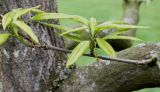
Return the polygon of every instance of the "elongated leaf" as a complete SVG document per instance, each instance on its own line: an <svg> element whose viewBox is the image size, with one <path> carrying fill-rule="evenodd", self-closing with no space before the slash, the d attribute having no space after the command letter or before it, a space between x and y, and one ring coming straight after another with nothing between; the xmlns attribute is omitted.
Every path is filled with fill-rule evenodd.
<svg viewBox="0 0 160 92"><path fill-rule="evenodd" d="M111 56L115 57L116 55L115 51L114 50L110 44L103 39L101 38L97 38L96 40L98 45L101 49L105 51L105 53L109 55L110 56Z"/></svg>
<svg viewBox="0 0 160 92"><path fill-rule="evenodd" d="M60 34L60 36L70 33L76 32L79 31L83 31L88 28L84 26L82 27L81 27L69 30Z"/></svg>
<svg viewBox="0 0 160 92"><path fill-rule="evenodd" d="M80 56L82 56L85 51L89 48L90 41L83 41L80 43L74 48L67 61L66 67L68 67L73 64L74 64L76 60L78 60Z"/></svg>
<svg viewBox="0 0 160 92"><path fill-rule="evenodd" d="M149 28L151 27L138 26L125 24L115 24L109 23L107 24L102 24L98 25L97 29L95 30L102 31L100 30L111 29L115 29L122 30L126 30L134 28Z"/></svg>
<svg viewBox="0 0 160 92"><path fill-rule="evenodd" d="M1 45L5 42L6 42L10 35L11 34L2 33L4 34L0 34L0 45Z"/></svg>
<svg viewBox="0 0 160 92"><path fill-rule="evenodd" d="M43 22L39 22L39 23L49 27L53 28L64 31L71 30L70 28L64 26L53 24L51 24Z"/></svg>
<svg viewBox="0 0 160 92"><path fill-rule="evenodd" d="M69 39L77 42L81 42L82 40L78 37L70 34L67 34L63 35L63 36Z"/></svg>
<svg viewBox="0 0 160 92"><path fill-rule="evenodd" d="M26 33L28 34L31 39L34 43L39 43L38 38L37 37L29 26L22 21L20 21L16 20L18 21L13 21L13 23Z"/></svg>
<svg viewBox="0 0 160 92"><path fill-rule="evenodd" d="M118 31L111 33L104 37L112 36L116 36L123 33L127 32L129 30L125 30L121 31Z"/></svg>
<svg viewBox="0 0 160 92"><path fill-rule="evenodd" d="M40 13L32 17L32 20L37 20L38 21L42 20L55 19L71 19L84 24L87 25L88 25L88 20L80 16L74 15L70 15L59 13Z"/></svg>
<svg viewBox="0 0 160 92"><path fill-rule="evenodd" d="M131 40L142 41L142 40L134 37L126 36L107 36L102 39L122 39Z"/></svg>
<svg viewBox="0 0 160 92"><path fill-rule="evenodd" d="M90 18L89 24L92 35L96 34L95 33L97 23L95 18Z"/></svg>
<svg viewBox="0 0 160 92"><path fill-rule="evenodd" d="M35 9L31 9L31 12L38 13L44 13L44 11L37 9L33 8Z"/></svg>
<svg viewBox="0 0 160 92"><path fill-rule="evenodd" d="M31 11L32 11L40 7L40 5L38 5L38 6L30 8L22 9L16 10L14 17L14 20L16 20L23 15L30 12Z"/></svg>
<svg viewBox="0 0 160 92"><path fill-rule="evenodd" d="M12 24L12 29L13 31L12 32L14 37L15 37L23 44L27 46L27 42L26 44L24 40L20 35L19 37L18 31L19 31L17 27L17 26Z"/></svg>
<svg viewBox="0 0 160 92"><path fill-rule="evenodd" d="M4 31L7 27L12 21L14 14L14 12L9 12L5 14L2 19L2 24Z"/></svg>

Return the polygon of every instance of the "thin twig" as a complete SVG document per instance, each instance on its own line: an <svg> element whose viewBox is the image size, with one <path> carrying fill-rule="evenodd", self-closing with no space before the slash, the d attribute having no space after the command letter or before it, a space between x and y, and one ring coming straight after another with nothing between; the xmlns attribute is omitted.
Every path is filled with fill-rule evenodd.
<svg viewBox="0 0 160 92"><path fill-rule="evenodd" d="M97 56L99 58L105 60L117 61L118 62L127 63L140 65L144 65L152 62L153 60L153 58L144 60L134 60L124 59L112 57L109 57ZM55 50L60 51L66 53L70 53L73 51L69 50L68 50L61 48L53 46L45 45L35 45L37 46L33 46L37 48L42 48L48 50ZM84 56L95 57L90 54L83 54L83 56Z"/></svg>

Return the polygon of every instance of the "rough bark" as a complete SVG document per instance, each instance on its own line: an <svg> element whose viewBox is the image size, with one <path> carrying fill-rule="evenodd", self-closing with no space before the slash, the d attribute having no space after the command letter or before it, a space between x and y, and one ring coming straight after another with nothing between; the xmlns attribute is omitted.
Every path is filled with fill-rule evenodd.
<svg viewBox="0 0 160 92"><path fill-rule="evenodd" d="M131 91L149 87L160 87L160 80L159 76L160 76L159 70L154 63L153 63L146 65L140 65L128 64L117 62L111 61L107 61L105 62L98 62L89 66L82 68L78 68L71 72L71 73L68 78L68 79L65 80L60 88L57 92L131 92ZM119 58L131 59L136 60L140 60L150 58L153 52L157 52L159 58L160 56L160 43L144 43L146 44L141 44L135 47L130 48L122 51L117 54Z"/></svg>
<svg viewBox="0 0 160 92"><path fill-rule="evenodd" d="M47 90L51 90L54 85L56 79L58 78L61 66L63 64L64 54L61 53L56 51L47 51L42 49L30 48L27 47L18 42L16 39L12 38L2 47L2 57L1 68L2 78L1 78L3 85L3 92L46 92ZM49 12L57 12L57 9L56 0L0 0L0 13L4 14L11 10L15 8L24 8L31 7L39 5L41 5L41 9L46 11ZM53 33L57 31L53 29L49 29L39 25L32 23L30 23L30 25L38 37L41 43L52 45L59 47L63 47L64 46L63 41L61 38L58 37ZM27 20L27 17L23 18ZM28 17L30 16L29 14Z"/></svg>

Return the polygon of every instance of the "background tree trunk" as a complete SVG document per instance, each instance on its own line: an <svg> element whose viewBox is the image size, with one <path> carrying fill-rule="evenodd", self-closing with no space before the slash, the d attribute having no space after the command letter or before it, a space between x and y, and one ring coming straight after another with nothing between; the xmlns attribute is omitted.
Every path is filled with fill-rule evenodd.
<svg viewBox="0 0 160 92"><path fill-rule="evenodd" d="M63 64L64 54L61 53L56 51L47 51L42 49L30 48L27 47L23 45L16 40L12 38L1 48L2 53L1 72L2 78L1 78L3 85L3 92L45 92L52 89L52 87L56 86L55 81L58 77L60 71L62 67L60 66ZM4 14L11 10L15 8L26 8L41 5L41 9L46 11L47 12L57 12L57 9L56 0L0 0L0 13ZM64 46L62 38L57 37L54 33L56 30L43 27L33 23L30 23L30 25L34 31L37 35L41 43L44 43L49 45L53 45L58 47L62 47ZM58 23L55 20L54 23Z"/></svg>
<svg viewBox="0 0 160 92"><path fill-rule="evenodd" d="M123 21L129 24L133 25L137 25L139 21L139 13L140 7L142 3L142 1L138 0L123 0ZM117 40L109 40L109 43L113 46L116 51L118 51L131 47L133 45L133 41L129 40L119 40L115 39ZM130 30L120 35L130 36L134 37L136 33L136 29L130 29Z"/></svg>

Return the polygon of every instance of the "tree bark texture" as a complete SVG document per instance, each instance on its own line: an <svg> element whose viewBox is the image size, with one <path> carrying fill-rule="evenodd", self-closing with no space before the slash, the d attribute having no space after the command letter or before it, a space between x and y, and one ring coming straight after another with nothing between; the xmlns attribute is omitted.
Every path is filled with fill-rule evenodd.
<svg viewBox="0 0 160 92"><path fill-rule="evenodd" d="M42 49L30 48L27 47L18 42L16 39L12 38L1 48L2 54L1 70L2 78L1 78L3 85L3 92L45 92L51 89L55 84L56 86L55 81L59 75L59 73L61 69L61 65L64 64L63 60L65 56L64 54L56 51L47 51ZM46 11L47 12L57 12L57 9L56 0L0 0L0 13L4 14L15 8L27 8L39 5L41 5L41 9ZM30 25L38 37L41 43L45 44L52 45L59 47L63 47L64 45L63 39L58 37L54 34L57 30L46 28L44 27L34 23L30 23L29 25ZM25 20L32 15L28 15L28 16L24 18ZM57 23L57 21L53 21L51 22Z"/></svg>
<svg viewBox="0 0 160 92"><path fill-rule="evenodd" d="M107 61L105 62L96 62L96 63L83 68L78 68L71 72L71 73L68 78L68 79L65 80L60 88L57 92L131 92L131 91L149 87L160 87L160 80L159 75L160 77L160 72L158 68L155 64L156 63L151 63L147 65L142 65L128 64L117 62L111 61ZM146 44L141 44L135 47L130 48L117 53L118 57L121 58L129 59L134 60L142 60L150 58L154 51L155 52L158 54L158 58L160 58L160 43L144 43ZM83 61L86 62L88 61Z"/></svg>

